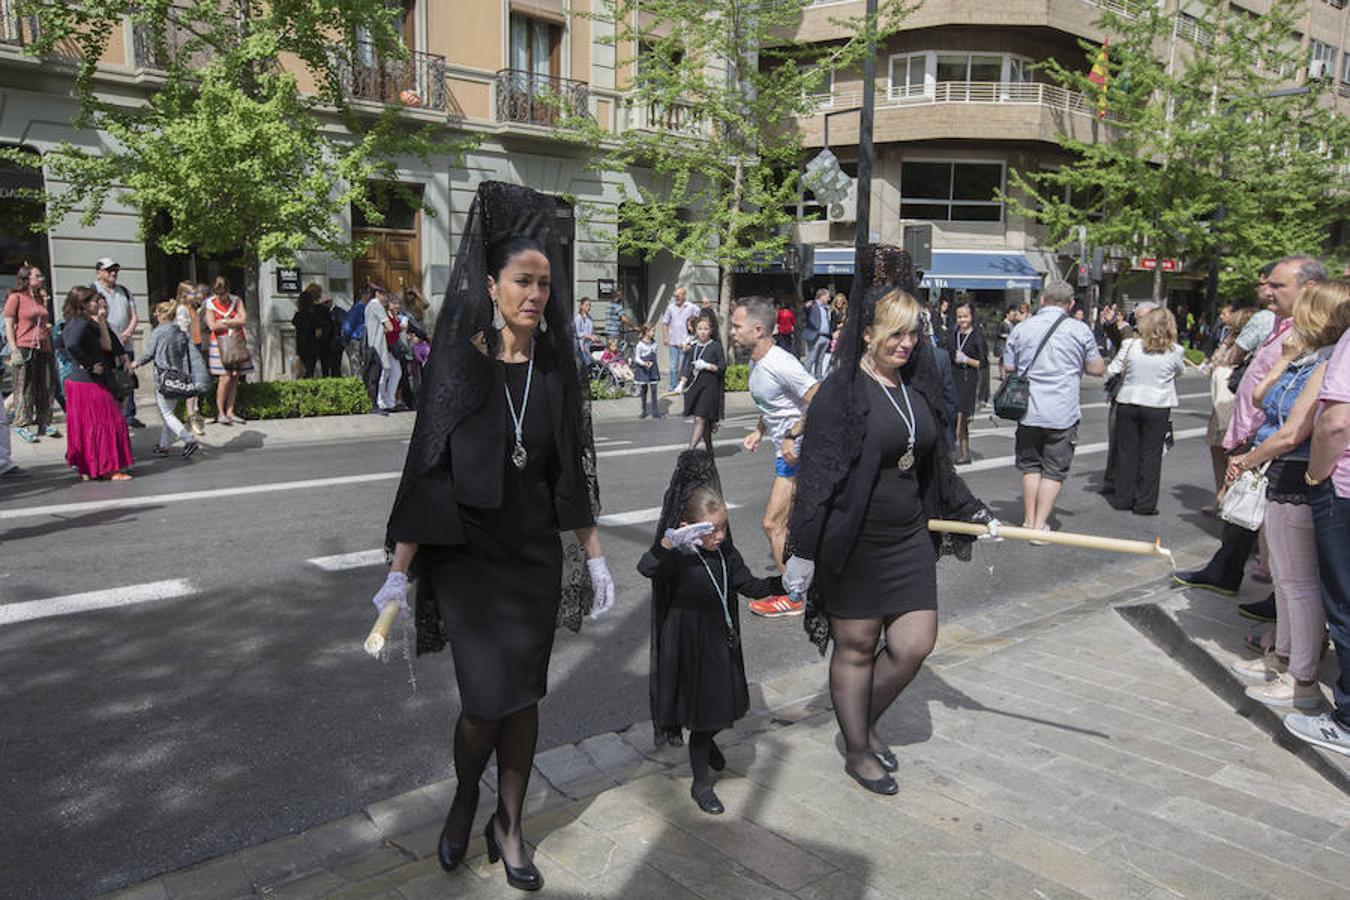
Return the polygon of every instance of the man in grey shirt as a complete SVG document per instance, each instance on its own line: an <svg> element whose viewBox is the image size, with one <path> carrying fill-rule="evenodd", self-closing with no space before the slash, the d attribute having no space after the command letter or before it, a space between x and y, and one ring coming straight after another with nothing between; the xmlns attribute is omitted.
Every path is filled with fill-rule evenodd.
<svg viewBox="0 0 1350 900"><path fill-rule="evenodd" d="M112 258L104 257L95 262L95 280L92 286L106 301L108 306L107 324L110 331L117 336L128 358L134 358L133 337L140 324L133 297L129 289L118 283L120 264ZM144 428L145 424L137 418L134 393L127 396L123 403L123 415L131 428Z"/></svg>
<svg viewBox="0 0 1350 900"><path fill-rule="evenodd" d="M1042 294L1040 312L1013 328L1004 351L1004 369L1008 374L1021 371L1031 380L1028 412L1019 424L1016 433L1016 468L1021 472L1024 504L1024 527L1049 531L1048 519L1073 459L1080 413L1079 395L1083 373L1101 377L1106 369L1090 327L1068 315L1074 300L1073 288L1064 281L1049 282ZM1057 326L1037 358L1037 347L1058 321Z"/></svg>

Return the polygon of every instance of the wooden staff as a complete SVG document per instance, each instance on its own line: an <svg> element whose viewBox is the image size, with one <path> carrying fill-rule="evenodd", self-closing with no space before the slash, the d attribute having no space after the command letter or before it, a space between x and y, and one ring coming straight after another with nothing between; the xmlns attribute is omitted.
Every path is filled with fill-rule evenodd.
<svg viewBox="0 0 1350 900"><path fill-rule="evenodd" d="M373 657L379 657L385 645L392 627L400 612L400 604L396 602L389 602L382 609L364 644L365 651Z"/></svg>
<svg viewBox="0 0 1350 900"><path fill-rule="evenodd" d="M1145 556L1160 557L1172 561L1171 551L1163 547L1159 539L1152 543L1141 541L1067 532L1050 532L1022 527L1000 525L992 530L985 524L945 520L929 520L927 530L976 536L992 536L1097 550Z"/></svg>

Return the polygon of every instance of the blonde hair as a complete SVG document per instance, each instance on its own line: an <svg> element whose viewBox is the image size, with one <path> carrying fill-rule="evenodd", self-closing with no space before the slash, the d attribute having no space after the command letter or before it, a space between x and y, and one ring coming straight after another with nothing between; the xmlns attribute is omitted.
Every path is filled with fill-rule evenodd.
<svg viewBox="0 0 1350 900"><path fill-rule="evenodd" d="M702 485L691 492L682 510L682 521L689 523L695 523L703 520L717 511L726 509L725 501L715 489L708 485Z"/></svg>
<svg viewBox="0 0 1350 900"><path fill-rule="evenodd" d="M195 298L196 294L196 285L190 281L180 281L176 290L175 303L186 303Z"/></svg>
<svg viewBox="0 0 1350 900"><path fill-rule="evenodd" d="M917 333L921 326L920 305L911 295L900 289L894 289L876 301L872 323L868 327L870 346L864 358L869 360L880 345L882 337L898 333Z"/></svg>
<svg viewBox="0 0 1350 900"><path fill-rule="evenodd" d="M1296 301L1293 314L1293 330L1305 350L1313 350L1336 343L1350 325L1350 281L1338 279L1309 284Z"/></svg>
<svg viewBox="0 0 1350 900"><path fill-rule="evenodd" d="M1168 353L1177 342L1177 325L1175 317L1171 311L1165 308L1159 307L1151 310L1138 320L1138 335L1141 339L1144 351L1151 354Z"/></svg>
<svg viewBox="0 0 1350 900"><path fill-rule="evenodd" d="M167 323L173 321L175 317L179 303L174 299L168 299L156 305L155 310L155 314L158 321L162 323Z"/></svg>

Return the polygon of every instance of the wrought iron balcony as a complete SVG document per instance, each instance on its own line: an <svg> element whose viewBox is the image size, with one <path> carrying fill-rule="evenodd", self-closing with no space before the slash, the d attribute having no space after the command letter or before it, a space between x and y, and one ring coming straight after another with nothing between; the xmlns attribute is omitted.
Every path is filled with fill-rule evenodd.
<svg viewBox="0 0 1350 900"><path fill-rule="evenodd" d="M11 44L22 46L32 44L38 36L39 23L36 15L21 16L17 14L14 3L10 0L0 0L0 43Z"/></svg>
<svg viewBox="0 0 1350 900"><path fill-rule="evenodd" d="M358 41L356 55L349 59L338 59L339 80L348 99L388 103L445 112L450 106L446 62L444 56L410 50L404 58L380 57L372 44Z"/></svg>
<svg viewBox="0 0 1350 900"><path fill-rule="evenodd" d="M505 69L497 72L495 78L496 120L500 122L512 122L542 125L556 125L561 119L571 116L589 117L589 85L585 82L534 73L521 70Z"/></svg>

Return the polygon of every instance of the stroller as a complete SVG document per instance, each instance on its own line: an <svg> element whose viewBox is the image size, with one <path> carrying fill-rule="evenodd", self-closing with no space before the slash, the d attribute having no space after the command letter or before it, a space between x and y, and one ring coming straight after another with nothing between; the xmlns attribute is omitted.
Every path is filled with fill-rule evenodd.
<svg viewBox="0 0 1350 900"><path fill-rule="evenodd" d="M592 351L588 373L589 381L600 382L610 389L621 392L625 396L637 396L638 388L630 361L611 347L603 350Z"/></svg>

